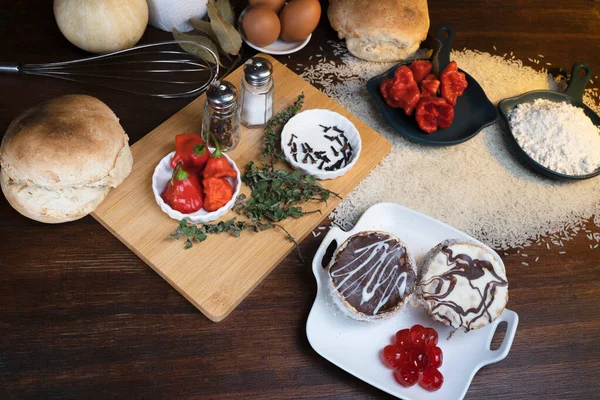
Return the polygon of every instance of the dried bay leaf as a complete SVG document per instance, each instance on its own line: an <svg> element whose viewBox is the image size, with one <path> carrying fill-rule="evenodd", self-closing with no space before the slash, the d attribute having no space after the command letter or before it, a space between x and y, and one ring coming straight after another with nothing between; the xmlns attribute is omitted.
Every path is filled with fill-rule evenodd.
<svg viewBox="0 0 600 400"><path fill-rule="evenodd" d="M210 22L194 17L189 20L189 22L195 30L210 37L214 42L218 42L218 39L211 26Z"/></svg>
<svg viewBox="0 0 600 400"><path fill-rule="evenodd" d="M177 29L173 28L172 32L175 40L193 42L206 47L212 51L217 56L217 61L221 64L219 59L217 46L209 37L196 33L187 33L179 32ZM215 64L215 60L208 50L201 47L184 43L179 46L187 52L212 64Z"/></svg>
<svg viewBox="0 0 600 400"><path fill-rule="evenodd" d="M227 22L220 14L217 8L215 0L209 0L207 6L208 14L211 26L218 39L221 48L227 53L233 55L238 55L242 45L242 40L240 35L233 25Z"/></svg>
<svg viewBox="0 0 600 400"><path fill-rule="evenodd" d="M229 24L234 25L235 21L235 16L229 0L216 0L216 5L219 13L224 20L229 23Z"/></svg>

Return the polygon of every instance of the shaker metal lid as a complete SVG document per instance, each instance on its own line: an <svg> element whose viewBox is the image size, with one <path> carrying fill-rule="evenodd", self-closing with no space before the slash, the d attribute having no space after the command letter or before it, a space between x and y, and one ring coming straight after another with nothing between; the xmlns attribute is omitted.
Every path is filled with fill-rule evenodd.
<svg viewBox="0 0 600 400"><path fill-rule="evenodd" d="M237 96L237 90L235 86L231 83L227 81L223 81L215 80L209 87L206 92L207 98L212 107L216 109L227 109L231 107L236 104Z"/></svg>
<svg viewBox="0 0 600 400"><path fill-rule="evenodd" d="M246 81L250 84L254 86L263 86L267 84L271 78L272 74L273 67L269 60L265 58L261 57L254 57L245 62L244 67L244 72Z"/></svg>

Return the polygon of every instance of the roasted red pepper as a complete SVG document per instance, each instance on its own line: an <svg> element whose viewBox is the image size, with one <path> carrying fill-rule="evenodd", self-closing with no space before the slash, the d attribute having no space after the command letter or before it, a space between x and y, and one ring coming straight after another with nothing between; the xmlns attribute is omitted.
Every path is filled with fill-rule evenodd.
<svg viewBox="0 0 600 400"><path fill-rule="evenodd" d="M402 106L401 104L392 99L390 93L390 89L394 83L394 79L387 79L381 84L380 89L381 92L385 102L390 108L401 108Z"/></svg>
<svg viewBox="0 0 600 400"><path fill-rule="evenodd" d="M432 133L436 131L438 127L445 129L451 126L454 116L454 109L451 105L447 103L445 99L438 97L429 96L422 98L416 108L416 119L419 126L425 133Z"/></svg>
<svg viewBox="0 0 600 400"><path fill-rule="evenodd" d="M438 90L440 85L440 82L434 74L429 74L426 78L422 80L420 84L421 90L421 97L436 96Z"/></svg>
<svg viewBox="0 0 600 400"><path fill-rule="evenodd" d="M417 83L421 83L431 72L433 67L431 62L427 60L415 60L408 66L413 73L414 79Z"/></svg>
<svg viewBox="0 0 600 400"><path fill-rule="evenodd" d="M458 71L458 67L456 61L451 61L441 75L440 77L441 85L441 95L447 102L453 106L456 105L457 98L463 94L468 85L465 74Z"/></svg>
<svg viewBox="0 0 600 400"><path fill-rule="evenodd" d="M409 117L413 112L421 96L420 92L411 70L406 66L400 66L394 73L394 78L392 82L388 84L389 80L383 82L380 88L387 105L392 108L403 108L405 112Z"/></svg>
<svg viewBox="0 0 600 400"><path fill-rule="evenodd" d="M181 163L176 165L171 178L165 187L161 195L164 201L172 208L184 214L189 214L197 211L203 207L204 203L204 198L202 185L199 181L195 173L189 173L183 168Z"/></svg>
<svg viewBox="0 0 600 400"><path fill-rule="evenodd" d="M224 157L220 149L220 146L217 140L214 140L216 148L208 160L205 168L203 172L203 176L206 180L206 178L236 178L237 175L235 170L230 166L228 161L226 157Z"/></svg>
<svg viewBox="0 0 600 400"><path fill-rule="evenodd" d="M230 201L233 195L233 189L231 184L226 179L218 178L204 178L203 183L205 196L204 209L210 212L215 211L224 206L228 202Z"/></svg>
<svg viewBox="0 0 600 400"><path fill-rule="evenodd" d="M210 156L210 152L201 137L196 134L180 134L176 136L176 152L172 159L170 164L172 168L175 168L178 163L182 163L183 168L191 172L198 172L203 169Z"/></svg>

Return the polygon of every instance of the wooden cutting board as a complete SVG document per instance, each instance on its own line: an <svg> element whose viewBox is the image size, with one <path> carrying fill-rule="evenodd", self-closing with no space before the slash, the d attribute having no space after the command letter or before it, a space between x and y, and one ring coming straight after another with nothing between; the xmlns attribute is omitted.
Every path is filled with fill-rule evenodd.
<svg viewBox="0 0 600 400"><path fill-rule="evenodd" d="M92 215L211 320L217 322L223 320L294 248L281 231L276 229L257 233L245 232L238 238L228 235L215 235L187 250L182 240L169 239L167 234L174 233L178 223L162 212L156 203L152 192L151 179L155 167L164 156L174 150L174 139L176 134L200 131L205 95L202 95L140 140L132 146L134 165L131 174L118 188L114 189ZM356 126L362 137L362 152L356 165L344 177L322 182L324 186L344 197L389 153L392 144L346 110L277 61L267 55L261 55L273 62L275 86L275 113L292 104L301 92L305 93L304 110L318 108L333 110L349 118ZM295 220L284 221L282 224L297 241L302 241L341 201L332 196L326 204L306 204L305 210L321 209L322 213L314 213ZM241 144L233 151L228 153L242 171L250 160L260 161L263 139L263 129L243 129ZM241 66L226 79L239 87L243 71ZM231 211L223 220L236 216ZM249 193L248 188L244 185L241 193Z"/></svg>

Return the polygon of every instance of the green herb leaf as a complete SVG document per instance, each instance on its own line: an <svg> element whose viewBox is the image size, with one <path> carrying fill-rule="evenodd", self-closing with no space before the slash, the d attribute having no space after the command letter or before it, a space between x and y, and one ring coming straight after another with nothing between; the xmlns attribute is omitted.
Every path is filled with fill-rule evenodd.
<svg viewBox="0 0 600 400"><path fill-rule="evenodd" d="M233 55L237 55L242 47L242 40L240 35L233 25L225 20L219 13L215 0L209 0L207 4L207 10L211 26L215 34L222 49L227 53Z"/></svg>
<svg viewBox="0 0 600 400"><path fill-rule="evenodd" d="M191 54L212 64L215 64L215 60L209 51L205 50L207 48L213 52L217 58L217 60L221 65L218 55L218 49L215 43L208 37L197 33L191 32L186 33L180 32L176 29L174 27L172 32L175 40L184 41L191 41L201 46L197 46L185 43L179 45L182 49Z"/></svg>
<svg viewBox="0 0 600 400"><path fill-rule="evenodd" d="M235 16L229 0L216 0L216 5L219 13L224 20L230 24L233 25L235 24Z"/></svg>
<svg viewBox="0 0 600 400"><path fill-rule="evenodd" d="M189 20L189 22L196 31L205 35L215 42L218 42L218 39L211 26L210 22L194 17Z"/></svg>
<svg viewBox="0 0 600 400"><path fill-rule="evenodd" d="M266 158L272 166L274 162L280 159L283 159L283 154L279 145L280 135L280 130L276 129L284 125L296 114L301 110L304 100L304 93L301 93L293 104L269 120L265 128L265 133L262 156Z"/></svg>

